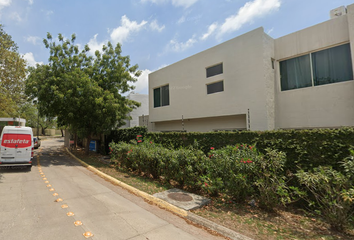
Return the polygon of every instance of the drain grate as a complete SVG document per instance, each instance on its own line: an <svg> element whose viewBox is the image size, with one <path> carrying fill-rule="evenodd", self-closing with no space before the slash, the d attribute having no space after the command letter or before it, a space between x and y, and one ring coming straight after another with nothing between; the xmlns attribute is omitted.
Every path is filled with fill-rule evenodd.
<svg viewBox="0 0 354 240"><path fill-rule="evenodd" d="M191 201L194 199L191 196L185 193L169 193L171 194L166 195L170 198L176 201L187 202Z"/></svg>

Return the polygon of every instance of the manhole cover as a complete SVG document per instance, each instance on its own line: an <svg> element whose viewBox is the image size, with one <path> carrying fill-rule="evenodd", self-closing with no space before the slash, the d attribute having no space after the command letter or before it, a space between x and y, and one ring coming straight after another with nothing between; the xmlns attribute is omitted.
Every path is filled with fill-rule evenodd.
<svg viewBox="0 0 354 240"><path fill-rule="evenodd" d="M168 194L168 197L174 200L179 201L186 202L191 201L194 199L191 196L185 193L172 193Z"/></svg>

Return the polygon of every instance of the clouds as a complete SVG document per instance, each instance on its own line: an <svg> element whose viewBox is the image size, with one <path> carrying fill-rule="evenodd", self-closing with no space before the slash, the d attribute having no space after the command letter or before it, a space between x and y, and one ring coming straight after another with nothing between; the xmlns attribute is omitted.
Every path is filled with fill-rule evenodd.
<svg viewBox="0 0 354 240"><path fill-rule="evenodd" d="M135 21L130 21L126 15L123 15L121 19L121 26L118 27L113 30L110 36L111 40L115 43L119 42L122 43L127 40L132 33L137 32L138 32L143 28L146 23L147 25L147 21L144 20L139 23L138 23Z"/></svg>
<svg viewBox="0 0 354 240"><path fill-rule="evenodd" d="M172 0L172 4L175 6L180 7L188 8L197 2L199 0Z"/></svg>
<svg viewBox="0 0 354 240"><path fill-rule="evenodd" d="M24 53L23 57L26 61L28 66L36 66L36 64L43 64L43 62L38 62L36 61L32 52L29 52L25 54Z"/></svg>
<svg viewBox="0 0 354 240"><path fill-rule="evenodd" d="M201 40L204 40L210 37L211 35L216 34L216 38L220 40L222 37L224 35L238 30L246 24L251 23L255 20L269 14L274 11L278 10L281 5L281 0L255 0L247 2L239 9L237 13L226 18L223 23L219 25L218 23L212 23L208 28L207 32L202 35Z"/></svg>
<svg viewBox="0 0 354 240"><path fill-rule="evenodd" d="M12 0L0 0L0 18L1 16L1 10L6 7L10 6L12 2Z"/></svg>
<svg viewBox="0 0 354 240"><path fill-rule="evenodd" d="M165 25L159 26L157 20L152 21L150 24L150 28L153 30L157 30L155 31L161 32L165 27Z"/></svg>
<svg viewBox="0 0 354 240"><path fill-rule="evenodd" d="M7 7L11 5L12 1L13 0L0 0L0 10L1 10L5 7Z"/></svg>
<svg viewBox="0 0 354 240"><path fill-rule="evenodd" d="M128 42L130 41L132 36L137 33L143 30L150 30L154 31L161 32L165 29L165 25L160 25L156 19L150 22L143 20L139 23L137 21L131 20L125 15L121 17L121 25L116 28L112 30L108 30L108 33L110 33L109 39L107 39L101 42L97 41L98 34L95 34L94 37L89 40L88 44L90 48L90 52L93 56L96 50L102 50L102 46L110 41L114 44Z"/></svg>
<svg viewBox="0 0 354 240"><path fill-rule="evenodd" d="M281 4L280 0L255 0L251 2L247 2L244 6L240 8L236 15L231 16L227 18L220 28L218 34L219 37L226 33L235 31L241 28L244 24L252 22L256 19L268 14L273 11L278 10Z"/></svg>
<svg viewBox="0 0 354 240"><path fill-rule="evenodd" d="M152 71L151 71L147 69L140 71L142 72L140 76L138 77L138 81L132 84L136 87L135 88L134 91L140 93L144 94L148 94L148 76Z"/></svg>
<svg viewBox="0 0 354 240"><path fill-rule="evenodd" d="M89 53L90 52L94 57L96 51L98 50L101 51L103 46L104 45L109 41L98 42L97 39L98 34L96 34L95 33L94 38L93 38L89 40L88 45L90 49Z"/></svg>
<svg viewBox="0 0 354 240"><path fill-rule="evenodd" d="M193 38L188 39L186 42L178 42L177 40L173 39L169 42L166 48L167 51L179 52L184 51L189 48L193 46L197 41L195 35L191 37Z"/></svg>
<svg viewBox="0 0 354 240"><path fill-rule="evenodd" d="M199 0L141 0L142 3L150 2L158 5L163 4L170 3L174 6L176 7L180 7L189 8L190 7L198 1Z"/></svg>
<svg viewBox="0 0 354 240"><path fill-rule="evenodd" d="M208 31L204 34L202 35L201 40L203 40L207 39L210 35L214 33L217 28L218 24L217 26L217 23L215 23L211 24L208 28Z"/></svg>
<svg viewBox="0 0 354 240"><path fill-rule="evenodd" d="M36 45L39 43L37 42L41 40L41 38L40 37L34 36L29 36L24 38L26 39L25 40L28 42L33 43L31 44Z"/></svg>

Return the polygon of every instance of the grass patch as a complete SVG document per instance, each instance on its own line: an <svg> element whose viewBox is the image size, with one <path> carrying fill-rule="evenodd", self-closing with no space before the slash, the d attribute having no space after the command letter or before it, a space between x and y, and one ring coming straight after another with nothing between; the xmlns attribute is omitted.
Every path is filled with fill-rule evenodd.
<svg viewBox="0 0 354 240"><path fill-rule="evenodd" d="M220 196L211 198L211 203L205 207L192 211L196 214L256 240L271 240L286 239L309 240L307 239L321 240L354 239L354 230L353 223L351 224L352 228L345 233L341 233L330 229L328 224L324 223L321 219L309 216L305 212L290 208L284 209L279 209L274 213L268 213L256 207L252 207L246 203L244 204L236 203L224 196ZM127 184L147 193L152 194L160 192L176 187L176 186L156 180L122 169L117 168L115 164L109 162L109 159L105 159L100 155L92 152L88 157L83 150L78 149L72 152L74 155L90 165L107 174Z"/></svg>

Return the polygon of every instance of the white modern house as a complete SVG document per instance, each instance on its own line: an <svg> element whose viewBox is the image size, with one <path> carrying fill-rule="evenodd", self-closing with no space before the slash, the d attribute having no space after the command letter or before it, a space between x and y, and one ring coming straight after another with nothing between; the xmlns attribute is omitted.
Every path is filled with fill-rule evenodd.
<svg viewBox="0 0 354 240"><path fill-rule="evenodd" d="M133 100L137 102L141 103L141 106L136 109L133 109L129 114L129 115L131 118L130 120L126 120L126 124L120 128L127 128L132 127L139 126L139 116L144 116L149 114L149 104L148 95L146 94L142 94L131 92L127 97L128 99Z"/></svg>
<svg viewBox="0 0 354 240"><path fill-rule="evenodd" d="M341 7L331 11L331 19L319 24L279 38L274 39L267 35L261 27L166 67L154 72L149 75L149 121L154 124L154 131L197 131L242 130L246 129L257 130L320 128L332 128L344 126L354 126L354 87L353 74L354 42L354 4L346 7Z"/></svg>

